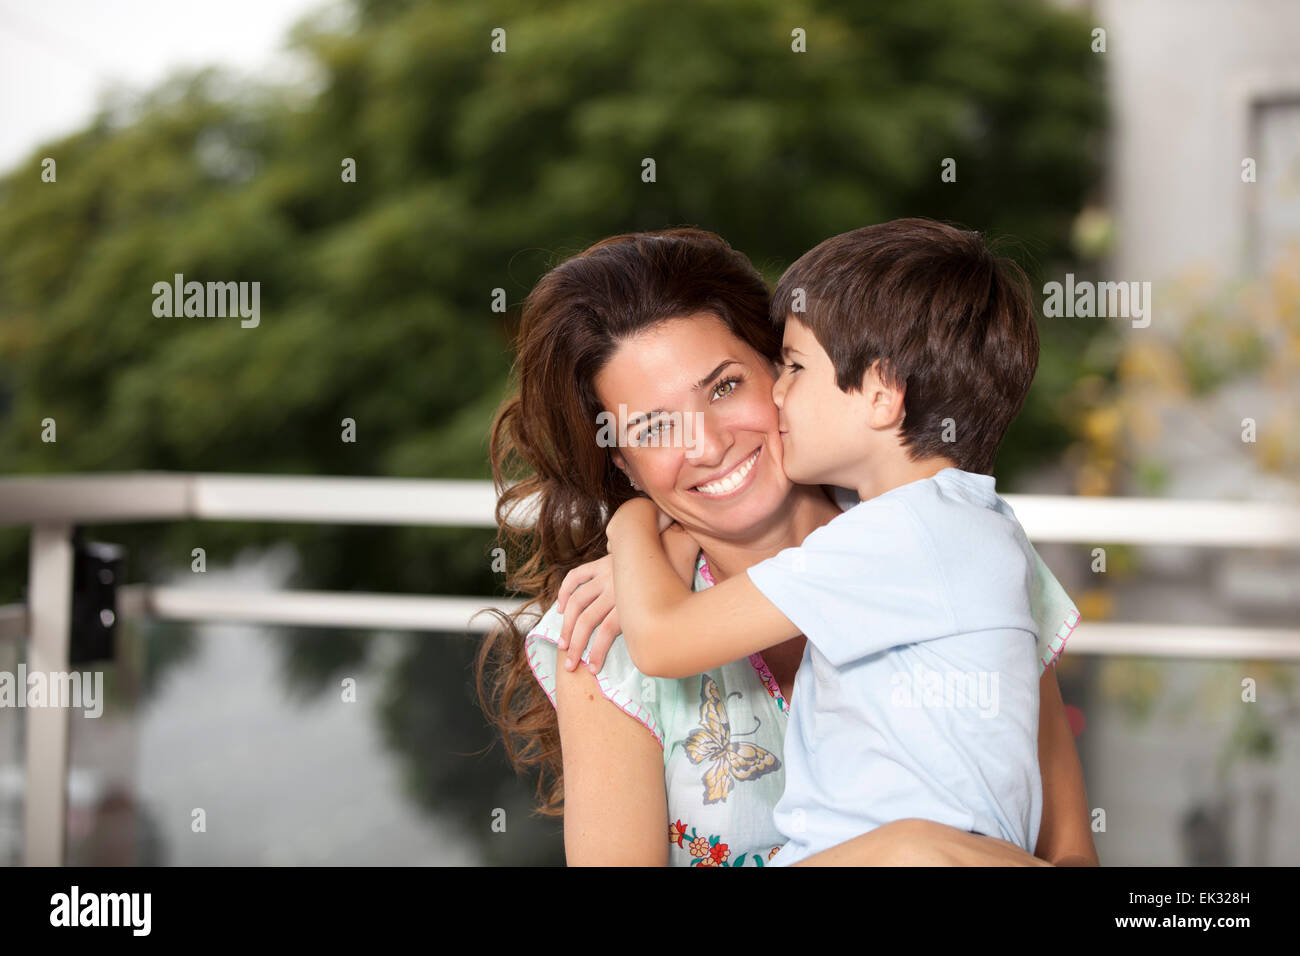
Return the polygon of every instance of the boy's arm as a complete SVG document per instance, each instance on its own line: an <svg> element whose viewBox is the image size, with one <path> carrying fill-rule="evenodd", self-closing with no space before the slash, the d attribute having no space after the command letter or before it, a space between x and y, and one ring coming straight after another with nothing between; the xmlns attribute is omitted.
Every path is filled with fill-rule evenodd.
<svg viewBox="0 0 1300 956"><path fill-rule="evenodd" d="M660 540L670 565L679 578L690 589L693 584L700 546L691 535L679 526L673 525L660 534Z"/></svg>
<svg viewBox="0 0 1300 956"><path fill-rule="evenodd" d="M606 533L613 564L623 635L632 661L643 674L667 678L684 678L739 659L798 635L801 631L755 587L744 573L695 594L679 580L669 564L658 534L658 508L647 498L634 498L623 504L608 523Z"/></svg>
<svg viewBox="0 0 1300 956"><path fill-rule="evenodd" d="M594 675L600 673L608 652L622 630L618 607L615 601L612 555L607 554L597 560L583 564L568 572L559 590L558 605L564 619L558 646L565 651L563 670L576 669L588 650L588 667ZM698 544L683 528L673 525L660 535L672 569L689 588L693 585L700 549Z"/></svg>

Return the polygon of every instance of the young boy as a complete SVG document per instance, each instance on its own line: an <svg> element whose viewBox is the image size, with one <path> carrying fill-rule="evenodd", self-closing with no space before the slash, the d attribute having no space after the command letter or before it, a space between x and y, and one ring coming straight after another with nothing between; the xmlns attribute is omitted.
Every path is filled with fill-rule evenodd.
<svg viewBox="0 0 1300 956"><path fill-rule="evenodd" d="M1030 600L1034 560L1027 538L989 475L1004 432L1022 406L1038 361L1038 335L1027 281L1015 263L995 258L977 235L927 220L905 219L852 231L825 241L792 264L773 297L773 321L783 328L783 369L772 393L780 415L782 465L792 481L854 487L862 501L792 547L705 591L690 593L670 568L658 535L661 515L649 498L632 499L619 509L606 528L624 636L634 664L646 675L674 678L701 672L804 634L808 642L795 684L786 739L786 788L774 814L788 842L772 861L787 866L892 820L917 816L1012 842L1033 853L1043 807L1037 753L1038 682L1037 631Z"/></svg>

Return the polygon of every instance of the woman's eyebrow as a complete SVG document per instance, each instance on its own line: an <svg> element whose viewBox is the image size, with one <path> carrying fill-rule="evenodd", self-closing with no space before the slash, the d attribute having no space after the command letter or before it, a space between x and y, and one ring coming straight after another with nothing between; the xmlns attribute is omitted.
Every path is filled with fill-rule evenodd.
<svg viewBox="0 0 1300 956"><path fill-rule="evenodd" d="M724 361L699 381L692 389L697 391L705 387L718 376L721 371L730 365L739 363L734 360L729 359Z"/></svg>
<svg viewBox="0 0 1300 956"><path fill-rule="evenodd" d="M728 366L739 363L732 358L724 361L693 386L693 390L698 391L706 386L720 374ZM668 412L665 408L660 407L645 412L630 416L627 420L626 424L629 429L640 424L656 415Z"/></svg>

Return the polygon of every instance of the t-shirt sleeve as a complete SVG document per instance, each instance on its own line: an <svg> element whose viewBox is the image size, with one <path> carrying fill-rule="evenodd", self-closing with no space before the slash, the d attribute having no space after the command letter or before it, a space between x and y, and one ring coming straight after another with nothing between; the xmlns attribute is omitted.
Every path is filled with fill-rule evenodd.
<svg viewBox="0 0 1300 956"><path fill-rule="evenodd" d="M749 577L758 590L796 626L828 661L838 667L864 656L891 647L948 636L958 631L955 615L943 595L948 591L921 524L901 502L873 502L855 507L813 531L799 547L788 548L748 569Z"/></svg>
<svg viewBox="0 0 1300 956"><path fill-rule="evenodd" d="M1057 659L1062 652L1065 644L1079 622L1080 616L1075 605L1036 550L1030 544L1029 549L1033 557L1034 581L1030 596L1032 613L1038 626L1037 650L1040 674Z"/></svg>
<svg viewBox="0 0 1300 956"><path fill-rule="evenodd" d="M596 676L597 683L606 698L643 725L651 732L662 747L664 743L663 724L660 714L661 703L664 697L659 679L645 676L632 665L623 637L620 633L607 653L601 671ZM558 605L552 605L531 629L525 640L525 653L533 674L554 706L556 698L556 673L564 660L557 647L563 624L563 615L558 612ZM589 646L581 659L588 662L590 652Z"/></svg>

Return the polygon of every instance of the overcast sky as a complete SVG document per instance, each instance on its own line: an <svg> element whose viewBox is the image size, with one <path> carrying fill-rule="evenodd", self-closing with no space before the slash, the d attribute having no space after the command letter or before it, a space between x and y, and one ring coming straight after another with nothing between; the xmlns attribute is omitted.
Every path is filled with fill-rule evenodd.
<svg viewBox="0 0 1300 956"><path fill-rule="evenodd" d="M332 3L327 0L0 0L0 171L6 171L42 142L76 130L93 114L101 93L114 85L136 90L146 90L177 69L215 65L276 76L287 73L293 61L281 52L287 29L304 14Z"/></svg>

